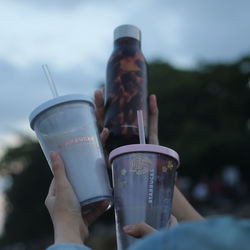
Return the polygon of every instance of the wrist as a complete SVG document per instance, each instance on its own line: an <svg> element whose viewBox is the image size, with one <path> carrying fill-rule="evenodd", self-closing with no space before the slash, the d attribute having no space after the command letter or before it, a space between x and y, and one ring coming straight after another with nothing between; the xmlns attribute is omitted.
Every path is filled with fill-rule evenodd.
<svg viewBox="0 0 250 250"><path fill-rule="evenodd" d="M69 243L80 244L84 244L84 240L88 237L88 232L87 228L83 228L86 227L80 223L64 222L66 221L62 222L61 222L54 224L54 239L55 243Z"/></svg>

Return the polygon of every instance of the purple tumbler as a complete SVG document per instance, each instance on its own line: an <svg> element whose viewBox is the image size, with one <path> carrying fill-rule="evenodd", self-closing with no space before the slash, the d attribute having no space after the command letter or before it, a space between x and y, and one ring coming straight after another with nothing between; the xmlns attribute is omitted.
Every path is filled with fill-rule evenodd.
<svg viewBox="0 0 250 250"><path fill-rule="evenodd" d="M124 233L122 228L126 225L136 224L142 221L157 229L166 227L171 213L172 201L176 170L179 165L179 155L173 150L163 146L147 144L135 144L133 145L123 146L116 149L111 152L109 159L112 164L112 174L114 193L114 199L116 223L117 242L118 250L125 249L135 242L136 239Z"/></svg>

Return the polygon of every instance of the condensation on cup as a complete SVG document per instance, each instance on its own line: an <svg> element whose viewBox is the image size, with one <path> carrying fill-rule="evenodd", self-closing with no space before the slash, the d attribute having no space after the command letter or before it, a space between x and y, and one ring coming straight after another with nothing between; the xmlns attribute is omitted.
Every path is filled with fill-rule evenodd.
<svg viewBox="0 0 250 250"><path fill-rule="evenodd" d="M83 95L74 94L57 97L46 102L37 107L31 114L29 118L31 127L35 132L45 156L51 168L50 152L55 151L59 153L63 160L65 165L67 176L83 209L83 213L87 213L101 202L106 200L112 203L112 194L106 167L105 159L98 132L95 115L95 107L92 99Z"/></svg>

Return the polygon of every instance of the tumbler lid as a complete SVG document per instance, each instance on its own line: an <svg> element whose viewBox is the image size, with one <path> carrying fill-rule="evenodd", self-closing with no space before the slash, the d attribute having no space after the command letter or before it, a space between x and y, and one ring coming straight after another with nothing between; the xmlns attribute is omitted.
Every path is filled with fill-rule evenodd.
<svg viewBox="0 0 250 250"><path fill-rule="evenodd" d="M114 31L114 40L116 40L123 37L129 37L134 38L140 41L141 39L141 33L140 29L133 25L119 25Z"/></svg>
<svg viewBox="0 0 250 250"><path fill-rule="evenodd" d="M112 151L111 152L109 156L109 161L111 164L115 157L129 153L144 152L153 153L157 153L169 156L170 157L177 161L177 167L179 167L180 160L179 157L178 153L171 149L163 146L151 144L133 144L129 145L123 146L117 148Z"/></svg>
<svg viewBox="0 0 250 250"><path fill-rule="evenodd" d="M90 104L95 108L95 106L92 98L88 96L79 94L69 94L71 95L66 95L57 97L52 99L48 101L43 103L36 108L32 111L29 117L30 126L33 130L34 126L34 121L38 115L39 115L43 112L53 107L63 103L78 101L86 102Z"/></svg>

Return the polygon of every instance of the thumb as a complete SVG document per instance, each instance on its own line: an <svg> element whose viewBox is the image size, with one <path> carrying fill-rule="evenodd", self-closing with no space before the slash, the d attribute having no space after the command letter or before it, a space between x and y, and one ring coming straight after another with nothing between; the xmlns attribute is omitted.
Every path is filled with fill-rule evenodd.
<svg viewBox="0 0 250 250"><path fill-rule="evenodd" d="M152 144L159 144L158 133L158 126L159 112L157 103L157 99L155 95L151 95L149 98L149 143Z"/></svg>
<svg viewBox="0 0 250 250"><path fill-rule="evenodd" d="M136 238L140 238L145 236L156 231L154 228L143 222L133 225L130 225L126 226L123 228L124 232Z"/></svg>
<svg viewBox="0 0 250 250"><path fill-rule="evenodd" d="M56 192L60 192L67 184L68 186L68 181L66 175L63 161L60 156L57 152L51 152L50 157L51 155L52 165L52 169L54 174L55 188Z"/></svg>
<svg viewBox="0 0 250 250"><path fill-rule="evenodd" d="M103 129L100 135L101 140L103 145L105 145L106 142L109 136L109 130L107 128L103 128Z"/></svg>
<svg viewBox="0 0 250 250"><path fill-rule="evenodd" d="M166 226L171 227L172 227L178 224L178 222L175 216L171 215L170 216L170 220L169 218L168 225Z"/></svg>

